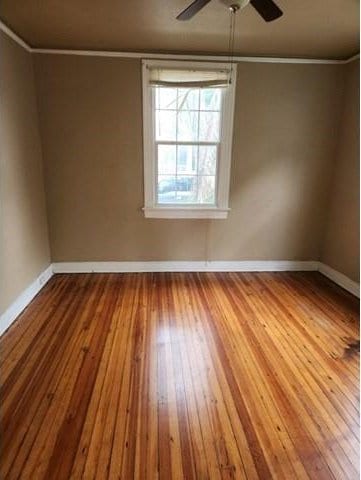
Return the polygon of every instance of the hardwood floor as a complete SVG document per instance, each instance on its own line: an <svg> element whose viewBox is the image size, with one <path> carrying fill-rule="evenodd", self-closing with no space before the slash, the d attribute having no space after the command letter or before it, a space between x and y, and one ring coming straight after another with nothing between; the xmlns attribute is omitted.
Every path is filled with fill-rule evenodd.
<svg viewBox="0 0 361 480"><path fill-rule="evenodd" d="M1 479L161 479L318 479L359 479L359 406L358 301L317 273L218 273L166 273L162 274L90 274L54 276L18 320L1 339Z"/></svg>

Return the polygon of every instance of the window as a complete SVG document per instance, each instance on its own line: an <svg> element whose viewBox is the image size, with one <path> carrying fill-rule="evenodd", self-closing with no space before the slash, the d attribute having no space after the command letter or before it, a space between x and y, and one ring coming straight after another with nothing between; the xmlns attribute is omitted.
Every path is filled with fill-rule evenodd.
<svg viewBox="0 0 361 480"><path fill-rule="evenodd" d="M226 218L229 210L228 203L233 117L235 72L228 64L193 62L156 61L143 61L143 114L144 136L144 179L145 201L144 212L146 217L161 218Z"/></svg>

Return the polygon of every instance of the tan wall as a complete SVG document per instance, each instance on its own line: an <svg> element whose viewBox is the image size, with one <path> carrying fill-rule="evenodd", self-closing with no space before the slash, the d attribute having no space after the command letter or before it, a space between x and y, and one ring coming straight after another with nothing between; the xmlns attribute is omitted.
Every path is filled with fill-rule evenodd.
<svg viewBox="0 0 361 480"><path fill-rule="evenodd" d="M38 128L36 100L32 60L31 55L0 32L0 208L0 276L1 280L0 291L0 312L4 311L16 298L50 263L41 156L41 147Z"/></svg>
<svg viewBox="0 0 361 480"><path fill-rule="evenodd" d="M346 66L346 74L345 95L336 161L336 166L331 190L328 219L321 259L325 263L344 274L355 281L359 282L359 248L360 242L359 238L360 224L359 210L360 180L360 158L359 147L360 143L359 128L359 60Z"/></svg>
<svg viewBox="0 0 361 480"><path fill-rule="evenodd" d="M240 64L239 68L236 105L233 164L230 199L231 211L228 220L163 220L145 219L143 213L141 69L140 60L88 57L37 55L35 59L37 88L44 157L52 261L192 260L291 259L303 260L319 258L329 180L332 171L342 94L343 67L332 65Z"/></svg>

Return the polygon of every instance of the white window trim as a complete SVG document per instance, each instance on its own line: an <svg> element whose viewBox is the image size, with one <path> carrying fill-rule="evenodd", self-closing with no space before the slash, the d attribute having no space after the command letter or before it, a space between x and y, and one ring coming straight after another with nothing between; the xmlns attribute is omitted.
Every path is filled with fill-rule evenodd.
<svg viewBox="0 0 361 480"><path fill-rule="evenodd" d="M151 86L149 84L149 68L165 67L177 69L229 69L229 63L207 62L155 60L142 60L143 102L143 132L144 176L144 215L148 218L206 218L223 219L227 218L229 210L229 197L230 175L232 156L233 124L235 97L236 71L236 64L233 65L231 76L231 85L225 89L222 107L220 151L217 168L217 185L216 190L217 194L216 205L209 206L205 205L167 205L161 206L156 203L155 178L156 167L155 140Z"/></svg>

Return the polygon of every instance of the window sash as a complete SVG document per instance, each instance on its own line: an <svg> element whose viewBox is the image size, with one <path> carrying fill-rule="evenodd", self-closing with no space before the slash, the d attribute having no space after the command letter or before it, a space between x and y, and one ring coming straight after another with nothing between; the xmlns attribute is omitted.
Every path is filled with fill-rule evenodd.
<svg viewBox="0 0 361 480"><path fill-rule="evenodd" d="M219 155L221 142L222 128L223 98L223 92L221 92L220 107L218 110L205 110L200 108L200 104L201 100L199 96L197 109L190 109L185 110L176 108L168 109L159 109L156 100L156 88L151 88L152 110L152 115L154 127L152 140L154 144L154 155L155 161L153 183L153 191L154 205L157 207L181 207L185 206L190 207L216 207L218 203L218 187ZM214 202L205 203L205 202L159 202L158 181L159 174L158 169L158 145L190 146L217 146L216 161L216 170L214 175L209 175L215 178L214 195ZM219 113L219 124L218 141L200 141L196 140L184 141L177 139L178 133L178 114L185 112L194 112L199 114L202 112L214 112ZM158 140L156 137L156 111L175 111L176 119L176 140ZM176 154L176 170L174 174L169 174L169 176L173 176L177 179L178 176L187 176L187 174L179 175L177 169L178 163L177 152ZM191 176L197 177L197 183L199 178L203 176L198 174L199 151L198 149L197 168L197 173ZM200 126L198 117L198 131L197 136L199 139L199 130ZM175 89L180 87L174 85L170 86ZM197 195L199 191L199 182L197 185ZM178 105L178 93L176 105ZM188 88L192 88L188 84Z"/></svg>
<svg viewBox="0 0 361 480"><path fill-rule="evenodd" d="M175 208L180 207L201 207L199 208L209 207L213 208L217 206L219 174L219 162L221 142L198 142L154 141L155 148L154 157L155 157L154 180L154 191L155 207L167 207L174 206ZM216 157L216 165L215 174L203 175L198 173L199 152L198 151L197 166L197 174L178 174L177 167L178 159L176 150L176 170L174 174L159 174L158 169L158 145L173 145L177 147L182 145L197 146L195 147L204 146L214 146L217 148ZM159 202L158 193L158 179L159 175L179 177L177 176L184 177L191 176L199 178L200 177L214 177L215 179L214 202L210 203L190 202L179 202L175 203L169 202Z"/></svg>
<svg viewBox="0 0 361 480"><path fill-rule="evenodd" d="M211 110L201 109L201 97L199 94L198 103L198 108L190 109L184 109L174 108L170 109L160 108L159 107L156 102L156 88L151 88L150 94L152 107L152 111L154 130L154 137L153 141L159 141L156 137L157 126L156 123L156 112L175 112L176 130L176 141L178 141L178 129L179 115L188 112L198 113L198 129L197 138L199 138L201 116L199 115L202 113L219 113L219 129L218 142L221 142L222 128L223 121L224 97L224 91L221 91L220 100L220 106L218 110ZM178 105L178 93L177 91L176 101L176 105ZM193 143L197 142L199 140L194 140L190 142ZM180 88L176 86L172 86L172 88ZM193 88L192 86L187 88Z"/></svg>

